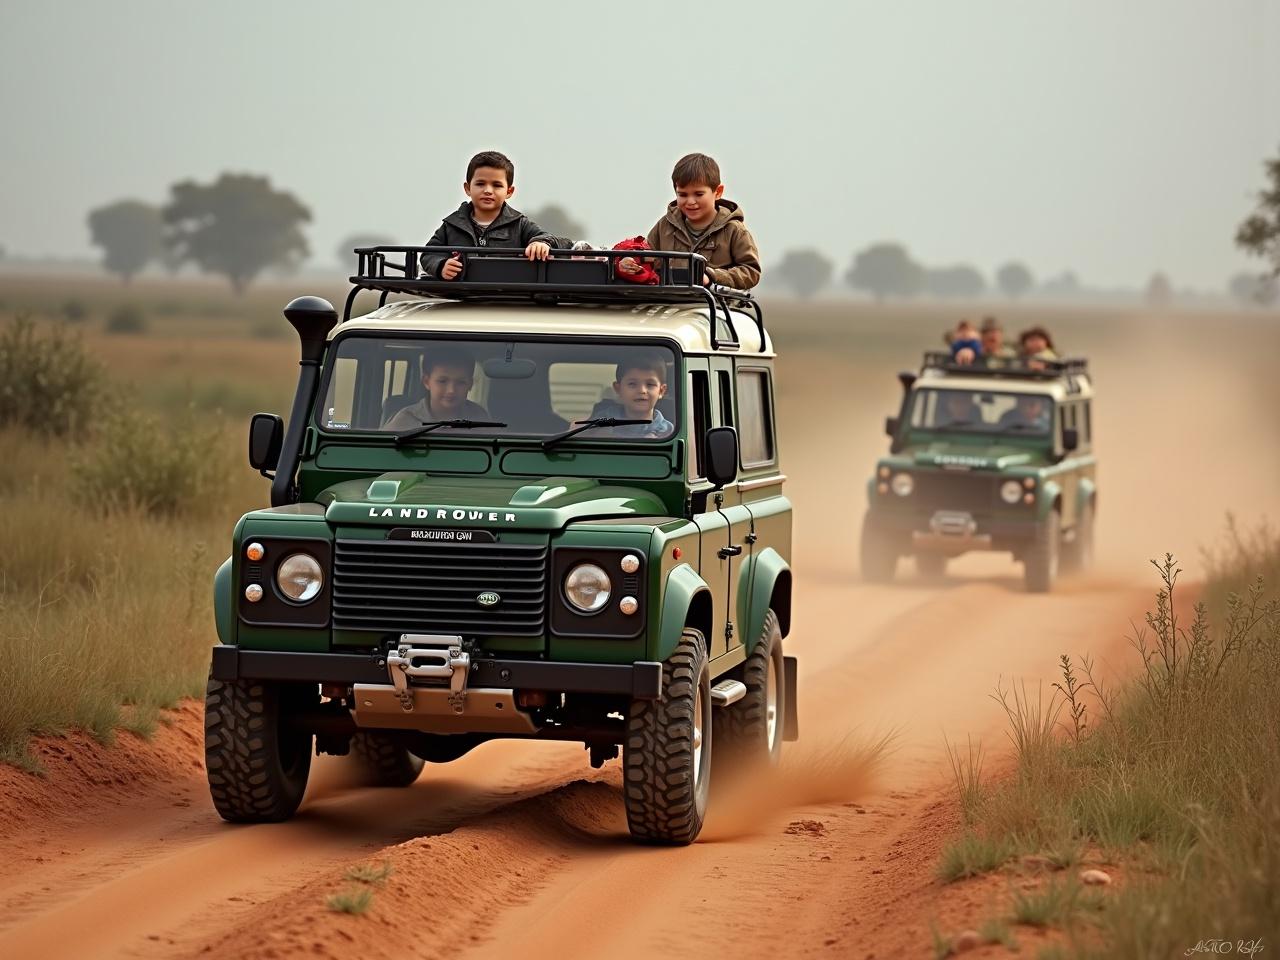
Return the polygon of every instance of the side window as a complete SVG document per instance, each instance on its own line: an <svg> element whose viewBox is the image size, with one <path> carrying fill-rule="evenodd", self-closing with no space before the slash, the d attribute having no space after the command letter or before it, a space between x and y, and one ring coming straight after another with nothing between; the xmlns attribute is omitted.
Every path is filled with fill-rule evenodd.
<svg viewBox="0 0 1280 960"><path fill-rule="evenodd" d="M743 468L771 463L775 458L769 371L758 369L747 369L737 371L737 383L739 422L738 426L741 460Z"/></svg>
<svg viewBox="0 0 1280 960"><path fill-rule="evenodd" d="M1082 404L1084 417L1083 415L1084 426L1082 438L1082 442L1087 445L1091 443L1092 438L1091 417L1091 404L1088 400Z"/></svg>
<svg viewBox="0 0 1280 960"><path fill-rule="evenodd" d="M710 425L710 393L708 375L706 371L696 370L690 373L689 433L693 454L691 465L693 469L691 479L704 477L706 460L705 437Z"/></svg>
<svg viewBox="0 0 1280 960"><path fill-rule="evenodd" d="M721 416L719 425L726 426L734 426L734 420L732 388L729 371L722 370L717 372L717 378Z"/></svg>

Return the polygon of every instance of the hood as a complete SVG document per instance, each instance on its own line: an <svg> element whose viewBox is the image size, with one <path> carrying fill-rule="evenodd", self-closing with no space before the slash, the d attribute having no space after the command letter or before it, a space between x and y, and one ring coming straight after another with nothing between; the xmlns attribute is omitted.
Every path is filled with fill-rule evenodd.
<svg viewBox="0 0 1280 960"><path fill-rule="evenodd" d="M1035 452L1023 448L1011 446L975 446L971 444L936 442L905 451L915 464L953 470L986 470L997 471L1019 466L1038 465L1043 462L1043 457Z"/></svg>
<svg viewBox="0 0 1280 960"><path fill-rule="evenodd" d="M716 202L717 209L716 216L708 227L700 236L704 237L723 228L732 221L745 222L743 213L739 205L732 201L721 199ZM678 208L678 201L672 201L668 206L666 220L682 231L687 231L685 218Z"/></svg>
<svg viewBox="0 0 1280 960"><path fill-rule="evenodd" d="M650 492L621 485L603 484L593 479L558 477L516 479L502 478L438 478L414 472L393 472L376 477L342 482L326 489L317 498L331 524L543 530L557 530L576 520L633 516L660 516L668 512L660 500Z"/></svg>

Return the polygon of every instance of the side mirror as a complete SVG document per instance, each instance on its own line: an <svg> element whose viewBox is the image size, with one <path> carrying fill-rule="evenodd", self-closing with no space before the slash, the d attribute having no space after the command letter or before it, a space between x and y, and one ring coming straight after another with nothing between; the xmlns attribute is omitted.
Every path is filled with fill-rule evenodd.
<svg viewBox="0 0 1280 960"><path fill-rule="evenodd" d="M1077 428L1063 428L1062 435L1063 447L1065 451L1070 452L1076 450L1079 444L1079 436Z"/></svg>
<svg viewBox="0 0 1280 960"><path fill-rule="evenodd" d="M736 480L739 455L738 439L735 427L722 426L713 428L706 433L706 446L707 462L705 466L705 474L717 490Z"/></svg>
<svg viewBox="0 0 1280 960"><path fill-rule="evenodd" d="M265 476L269 470L275 469L278 464L283 440L283 419L277 415L264 413L259 413L252 416L249 433L249 464Z"/></svg>
<svg viewBox="0 0 1280 960"><path fill-rule="evenodd" d="M898 417L887 417L885 421L885 434L891 438L896 437L899 427L900 422Z"/></svg>

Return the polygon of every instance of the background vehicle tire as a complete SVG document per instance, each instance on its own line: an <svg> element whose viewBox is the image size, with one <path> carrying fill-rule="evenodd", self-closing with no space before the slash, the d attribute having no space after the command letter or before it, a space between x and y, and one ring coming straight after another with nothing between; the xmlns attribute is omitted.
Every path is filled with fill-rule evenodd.
<svg viewBox="0 0 1280 960"><path fill-rule="evenodd" d="M1062 553L1062 570L1075 573L1086 571L1092 567L1094 554L1094 511L1091 503L1086 503L1081 509L1078 519L1073 542L1064 546Z"/></svg>
<svg viewBox="0 0 1280 960"><path fill-rule="evenodd" d="M945 554L935 553L916 553L915 562L918 575L922 578L929 580L939 580L945 577L949 558Z"/></svg>
<svg viewBox="0 0 1280 960"><path fill-rule="evenodd" d="M1024 562L1024 576L1027 592L1048 592L1057 576L1059 560L1061 524L1057 510L1052 510L1042 523L1037 526L1034 541L1028 548Z"/></svg>
<svg viewBox="0 0 1280 960"><path fill-rule="evenodd" d="M243 823L284 821L293 815L301 802L309 774L313 735L292 729L285 722L290 708L306 706L318 699L318 690L312 685L286 684L247 680L221 681L210 678L207 686L205 712L205 753L207 777L215 809L226 821Z"/></svg>
<svg viewBox="0 0 1280 960"><path fill-rule="evenodd" d="M358 765L362 781L366 786L381 787L407 787L416 781L424 766L424 761L415 755L403 744L403 740L394 735L375 731L361 731L353 735L351 741L352 760Z"/></svg>
<svg viewBox="0 0 1280 960"><path fill-rule="evenodd" d="M625 807L631 836L639 841L664 844L690 844L702 829L710 783L712 735L709 671L705 643L699 631L687 628L676 648L663 664L663 696L657 700L632 700L623 755Z"/></svg>
<svg viewBox="0 0 1280 960"><path fill-rule="evenodd" d="M740 678L747 688L746 694L738 701L715 711L715 740L717 757L726 759L734 766L752 767L776 765L780 761L786 712L782 637L776 614L770 609L766 613L760 638L743 665Z"/></svg>
<svg viewBox="0 0 1280 960"><path fill-rule="evenodd" d="M898 562L898 552L891 540L877 529L869 513L864 517L860 545L860 562L862 578L869 583L889 583L894 579Z"/></svg>

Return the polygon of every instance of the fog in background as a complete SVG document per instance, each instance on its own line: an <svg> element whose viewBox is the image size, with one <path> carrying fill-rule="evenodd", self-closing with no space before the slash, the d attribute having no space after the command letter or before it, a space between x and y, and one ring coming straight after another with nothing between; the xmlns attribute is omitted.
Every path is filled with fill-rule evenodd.
<svg viewBox="0 0 1280 960"><path fill-rule="evenodd" d="M1231 240L1262 182L1262 160L1280 147L1280 4L1270 0L1053 2L978 0L958 2L617 4L593 2L442 4L417 2L139 2L34 4L0 0L0 241L12 255L96 258L84 220L90 208L127 196L161 204L176 179L211 180L224 170L266 174L309 206L312 261L328 263L340 238L361 230L422 242L460 198L466 160L474 151L497 147L516 161L517 208L560 202L602 243L647 231L670 197L669 167L685 151L704 150L720 160L729 196L742 204L768 264L789 247L816 245L844 268L854 251L878 240L899 239L923 262L972 262L986 272L1015 257L1043 276L1068 268L1098 285L1137 285L1158 268L1181 284L1220 288L1227 274L1253 267Z"/></svg>

